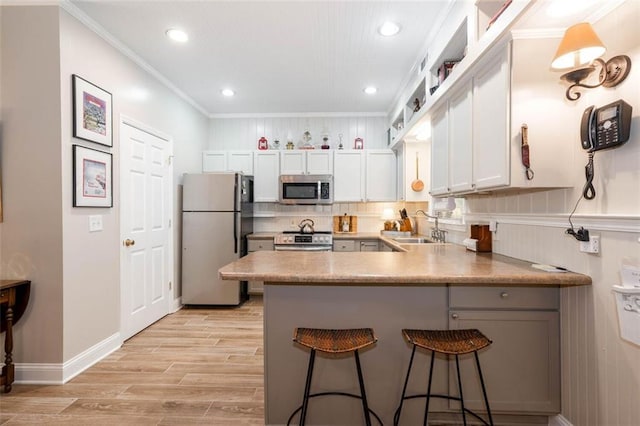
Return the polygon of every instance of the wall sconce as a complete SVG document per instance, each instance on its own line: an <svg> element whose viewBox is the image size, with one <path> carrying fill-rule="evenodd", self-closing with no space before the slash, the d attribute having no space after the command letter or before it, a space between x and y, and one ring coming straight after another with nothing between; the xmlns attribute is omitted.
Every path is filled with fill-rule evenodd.
<svg viewBox="0 0 640 426"><path fill-rule="evenodd" d="M562 75L561 79L571 83L566 92L567 99L574 101L580 98L581 92L570 93L575 87L594 88L601 86L609 88L617 86L626 78L630 71L631 61L627 55L617 55L606 62L599 57L605 53L606 48L589 23L579 23L567 29L561 42L551 65L552 69L564 69L582 67ZM600 65L599 79L598 84L593 85L582 83L596 68L594 64ZM590 65L581 67L586 64Z"/></svg>

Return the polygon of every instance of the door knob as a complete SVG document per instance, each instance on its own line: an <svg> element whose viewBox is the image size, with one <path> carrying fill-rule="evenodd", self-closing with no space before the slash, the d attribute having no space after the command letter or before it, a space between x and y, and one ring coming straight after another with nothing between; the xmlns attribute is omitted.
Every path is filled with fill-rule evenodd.
<svg viewBox="0 0 640 426"><path fill-rule="evenodd" d="M135 240L130 239L126 239L123 243L124 246L129 247L135 245Z"/></svg>

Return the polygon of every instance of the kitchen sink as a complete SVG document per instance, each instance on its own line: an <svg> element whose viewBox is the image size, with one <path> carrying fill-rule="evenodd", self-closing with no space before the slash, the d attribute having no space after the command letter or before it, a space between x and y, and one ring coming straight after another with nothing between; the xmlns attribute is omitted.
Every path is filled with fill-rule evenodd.
<svg viewBox="0 0 640 426"><path fill-rule="evenodd" d="M397 237L392 239L399 244L424 244L433 243L435 242L431 240L424 237Z"/></svg>

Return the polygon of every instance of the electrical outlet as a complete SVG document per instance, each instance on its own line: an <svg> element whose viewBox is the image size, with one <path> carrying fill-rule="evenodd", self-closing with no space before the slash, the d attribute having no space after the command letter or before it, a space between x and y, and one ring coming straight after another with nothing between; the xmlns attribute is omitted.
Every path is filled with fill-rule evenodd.
<svg viewBox="0 0 640 426"><path fill-rule="evenodd" d="M582 252L596 254L600 253L600 237L598 236L591 235L588 241L580 242L580 251Z"/></svg>

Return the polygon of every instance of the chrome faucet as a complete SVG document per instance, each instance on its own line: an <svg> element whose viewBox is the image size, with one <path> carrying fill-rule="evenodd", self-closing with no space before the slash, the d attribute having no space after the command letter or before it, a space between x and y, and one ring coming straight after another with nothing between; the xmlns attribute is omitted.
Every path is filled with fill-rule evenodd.
<svg viewBox="0 0 640 426"><path fill-rule="evenodd" d="M435 227L431 229L431 237L434 241L444 243L445 241L445 235L447 231L439 229L439 221L438 223L439 218L437 215L433 216L420 209L415 212L416 216L419 213L423 214L425 217L430 218L435 220Z"/></svg>

